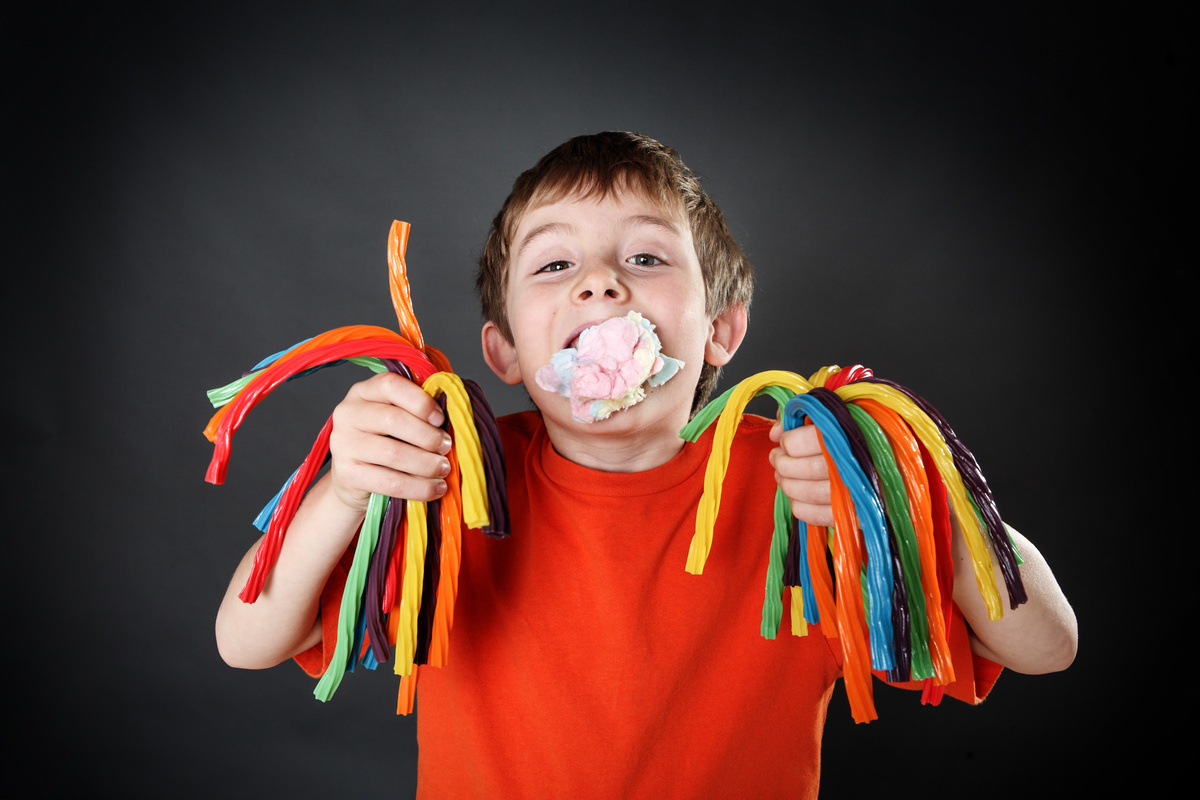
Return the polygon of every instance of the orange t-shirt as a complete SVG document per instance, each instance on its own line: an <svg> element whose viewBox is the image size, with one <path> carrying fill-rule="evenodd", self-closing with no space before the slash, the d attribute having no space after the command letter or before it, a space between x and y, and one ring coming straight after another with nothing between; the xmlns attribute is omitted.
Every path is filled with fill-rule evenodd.
<svg viewBox="0 0 1200 800"><path fill-rule="evenodd" d="M775 486L770 463L769 420L746 416L735 438L711 552L702 576L684 570L713 430L662 467L635 474L601 473L567 461L553 450L538 414L527 411L500 419L507 466L512 538L496 541L468 531L464 536L458 599L446 668L423 668L418 686L418 795L433 797L629 797L764 796L817 797L822 729L833 684L841 674L841 655L815 626L805 638L791 635L787 621L774 642L759 635ZM946 693L972 703L985 695L995 674L977 686L964 625L959 619L953 644L957 681Z"/></svg>

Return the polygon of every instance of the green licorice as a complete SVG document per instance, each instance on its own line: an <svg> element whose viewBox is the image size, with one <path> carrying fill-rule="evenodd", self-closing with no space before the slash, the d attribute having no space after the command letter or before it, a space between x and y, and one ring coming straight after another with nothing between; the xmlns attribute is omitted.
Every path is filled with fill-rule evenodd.
<svg viewBox="0 0 1200 800"><path fill-rule="evenodd" d="M370 494L368 506L342 596L339 612L337 638L331 663L314 690L314 696L323 702L329 700L336 691L345 673L354 639L360 604L366 582L371 556L379 538L381 522L387 498L378 494Z"/></svg>

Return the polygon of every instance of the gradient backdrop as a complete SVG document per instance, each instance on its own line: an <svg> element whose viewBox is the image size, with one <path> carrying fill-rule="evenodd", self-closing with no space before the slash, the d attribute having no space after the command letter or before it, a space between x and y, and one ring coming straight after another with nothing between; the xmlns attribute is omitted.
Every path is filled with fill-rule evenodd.
<svg viewBox="0 0 1200 800"><path fill-rule="evenodd" d="M825 364L862 362L929 397L978 456L1007 520L1033 538L1052 563L1081 620L1080 657L1068 673L1037 678L1007 674L983 707L922 708L914 695L879 687L880 720L855 727L840 689L831 708L823 758L826 797L1044 796L1101 781L1114 790L1140 773L1161 774L1153 713L1191 714L1176 694L1181 657L1164 632L1182 585L1194 583L1181 512L1161 510L1183 483L1172 471L1186 396L1167 383L1180 371L1184 306L1194 306L1193 271L1180 260L1183 84L1182 25L1174 11L1033 10L1030 4L941 4L904 10L891 3L439 4L388 2L332 10L296 3L59 9L9 16L8 243L3 309L9 341L33 341L6 360L4 488L8 501L6 684L5 796L89 795L104 787L122 796L409 796L415 787L415 720L393 716L396 679L389 672L352 674L330 704L311 699L312 681L291 665L260 673L231 670L218 659L212 633L214 613L234 564L256 536L249 521L303 456L325 416L362 372L352 366L325 372L273 394L237 435L227 486L206 485L205 393L294 341L346 323L394 324L386 283L385 236L394 217L411 221L411 290L426 337L483 386L500 413L523 408L525 396L496 382L480 357L472 268L490 221L517 174L568 136L615 128L641 131L675 146L705 182L758 271L760 286L748 339L724 382L772 367L808 373Z"/></svg>

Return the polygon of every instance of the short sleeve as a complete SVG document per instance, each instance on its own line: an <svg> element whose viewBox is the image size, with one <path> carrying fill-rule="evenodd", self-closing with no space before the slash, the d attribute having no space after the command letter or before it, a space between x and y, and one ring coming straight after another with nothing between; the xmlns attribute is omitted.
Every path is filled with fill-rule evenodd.
<svg viewBox="0 0 1200 800"><path fill-rule="evenodd" d="M329 576L320 597L321 641L307 650L297 654L293 659L309 676L318 677L323 675L332 659L337 638L338 624L341 602L353 553L353 549L348 549Z"/></svg>
<svg viewBox="0 0 1200 800"><path fill-rule="evenodd" d="M949 640L955 680L944 688L945 694L958 700L974 705L984 701L1004 668L1000 665L973 653L970 646L969 628L956 604L953 609ZM897 687L916 690L923 689L923 682L911 681L892 684Z"/></svg>

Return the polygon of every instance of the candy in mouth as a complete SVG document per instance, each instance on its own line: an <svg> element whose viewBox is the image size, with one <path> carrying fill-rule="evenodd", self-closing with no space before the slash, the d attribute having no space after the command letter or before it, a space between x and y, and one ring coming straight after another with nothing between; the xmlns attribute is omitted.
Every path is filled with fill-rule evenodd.
<svg viewBox="0 0 1200 800"><path fill-rule="evenodd" d="M568 347L554 354L549 363L538 370L534 379L542 389L569 398L573 417L578 421L588 423L605 419L615 412L631 406L645 398L645 387L661 385L675 375L683 365L681 361L661 354L661 341L654 332L655 326L636 311L631 311L624 317L615 317L581 331L574 347Z"/></svg>

